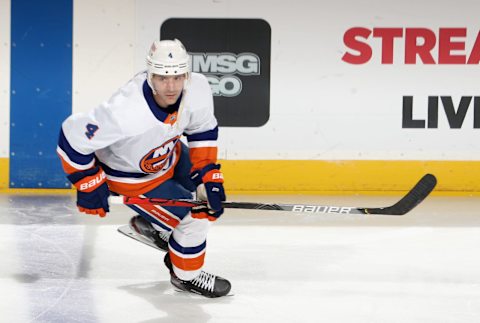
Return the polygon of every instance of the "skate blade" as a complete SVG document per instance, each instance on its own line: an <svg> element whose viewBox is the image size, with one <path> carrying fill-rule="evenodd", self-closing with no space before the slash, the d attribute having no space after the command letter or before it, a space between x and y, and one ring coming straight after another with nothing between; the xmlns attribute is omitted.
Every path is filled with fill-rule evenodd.
<svg viewBox="0 0 480 323"><path fill-rule="evenodd" d="M139 234L135 231L128 225L123 225L117 229L117 231L130 238L154 248L163 252L167 252L166 251L160 248L154 243L148 239Z"/></svg>
<svg viewBox="0 0 480 323"><path fill-rule="evenodd" d="M183 290L176 287L172 287L175 292L184 294L193 297L191 298L206 299L220 299L224 297L228 297L235 296L235 294L231 292L230 292L226 295L219 297L215 298L211 298L192 292Z"/></svg>

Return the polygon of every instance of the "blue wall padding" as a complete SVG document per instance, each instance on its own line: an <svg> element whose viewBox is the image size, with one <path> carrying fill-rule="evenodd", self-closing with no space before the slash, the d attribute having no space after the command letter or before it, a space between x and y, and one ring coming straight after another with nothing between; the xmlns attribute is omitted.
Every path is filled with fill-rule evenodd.
<svg viewBox="0 0 480 323"><path fill-rule="evenodd" d="M56 145L61 123L72 111L72 51L73 17L73 0L50 0L46 1L30 0L11 0L11 62L10 127L10 188L64 188L69 186L56 153Z"/></svg>

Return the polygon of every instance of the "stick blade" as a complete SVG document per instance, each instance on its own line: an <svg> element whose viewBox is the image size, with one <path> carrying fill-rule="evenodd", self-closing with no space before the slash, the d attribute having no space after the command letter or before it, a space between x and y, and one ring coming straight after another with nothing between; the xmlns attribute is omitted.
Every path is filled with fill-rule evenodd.
<svg viewBox="0 0 480 323"><path fill-rule="evenodd" d="M404 215L410 211L424 200L433 190L437 184L437 180L435 176L431 174L425 174L420 180L402 199L393 205L388 207L376 208L361 208L357 209L367 214L373 214L396 215Z"/></svg>

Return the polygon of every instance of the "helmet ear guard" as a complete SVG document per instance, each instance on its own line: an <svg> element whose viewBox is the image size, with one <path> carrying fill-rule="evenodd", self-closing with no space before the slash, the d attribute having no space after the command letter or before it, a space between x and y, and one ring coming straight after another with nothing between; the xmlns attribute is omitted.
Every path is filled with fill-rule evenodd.
<svg viewBox="0 0 480 323"><path fill-rule="evenodd" d="M146 59L147 67L147 81L153 92L156 93L152 83L153 74L168 76L172 76L186 74L186 79L185 86L187 85L190 71L189 56L184 46L177 38L173 40L155 40L152 44Z"/></svg>

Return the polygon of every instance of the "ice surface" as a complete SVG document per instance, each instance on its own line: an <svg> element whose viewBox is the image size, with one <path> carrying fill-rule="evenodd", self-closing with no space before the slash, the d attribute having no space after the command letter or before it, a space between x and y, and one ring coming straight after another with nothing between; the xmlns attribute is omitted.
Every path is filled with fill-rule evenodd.
<svg viewBox="0 0 480 323"><path fill-rule="evenodd" d="M133 214L127 207L115 205L106 219L76 213L74 196L25 196L0 194L0 322L223 322L356 322L480 322L480 197L430 197L406 216L310 215L274 211L228 210L212 227L208 240L206 269L231 280L234 295L216 300L174 291L170 284L162 253L117 233L115 228L126 223ZM394 203L398 197L350 196L257 196L230 196L230 200L294 203L312 203L347 206L384 206Z"/></svg>

